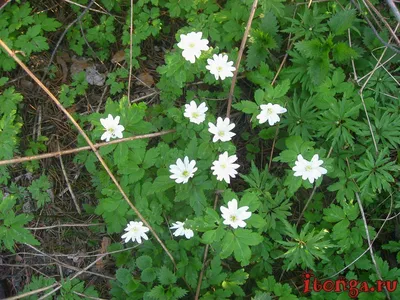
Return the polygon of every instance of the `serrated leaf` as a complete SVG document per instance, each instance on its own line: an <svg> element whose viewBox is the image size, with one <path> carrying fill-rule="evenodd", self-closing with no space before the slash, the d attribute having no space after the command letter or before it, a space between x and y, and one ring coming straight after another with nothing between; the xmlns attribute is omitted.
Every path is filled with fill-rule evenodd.
<svg viewBox="0 0 400 300"><path fill-rule="evenodd" d="M173 284L175 283L177 279L174 273L171 271L165 266L164 266L159 270L158 277L158 278L161 284L164 285L168 285Z"/></svg>

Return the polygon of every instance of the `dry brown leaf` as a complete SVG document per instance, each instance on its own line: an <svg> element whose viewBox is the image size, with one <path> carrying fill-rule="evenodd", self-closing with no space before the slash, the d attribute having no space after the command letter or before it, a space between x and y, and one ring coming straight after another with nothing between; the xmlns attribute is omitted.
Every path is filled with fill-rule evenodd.
<svg viewBox="0 0 400 300"><path fill-rule="evenodd" d="M125 60L125 54L124 50L119 50L121 51L116 52L113 56L111 60L112 63L117 63L121 62Z"/></svg>
<svg viewBox="0 0 400 300"><path fill-rule="evenodd" d="M34 88L34 84L31 81L23 79L20 81L22 88L23 88L27 90L31 90Z"/></svg>
<svg viewBox="0 0 400 300"><path fill-rule="evenodd" d="M62 83L65 83L67 79L68 73L68 68L66 62L62 56L57 56L56 59L57 63L61 65L63 77L62 75Z"/></svg>
<svg viewBox="0 0 400 300"><path fill-rule="evenodd" d="M85 70L89 65L89 64L87 60L78 60L73 58L72 61L73 62L70 68L71 76Z"/></svg>
<svg viewBox="0 0 400 300"><path fill-rule="evenodd" d="M138 78L140 83L146 86L150 86L154 85L154 78L149 73L145 72L144 72L140 74L139 73Z"/></svg>
<svg viewBox="0 0 400 300"><path fill-rule="evenodd" d="M111 244L111 239L107 237L103 237L101 245L100 254L102 254L107 253L107 249ZM100 260L96 262L96 266L98 270L100 270L104 268L104 263L103 259Z"/></svg>

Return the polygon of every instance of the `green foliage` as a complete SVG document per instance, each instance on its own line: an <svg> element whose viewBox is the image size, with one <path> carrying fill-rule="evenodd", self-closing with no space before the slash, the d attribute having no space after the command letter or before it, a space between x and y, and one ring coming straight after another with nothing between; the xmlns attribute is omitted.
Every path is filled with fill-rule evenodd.
<svg viewBox="0 0 400 300"><path fill-rule="evenodd" d="M284 260L287 271L297 265L301 265L302 268L309 268L313 270L316 270L315 260L319 259L328 260L327 256L325 255L326 249L336 247L324 238L328 232L326 229L322 230L315 234L315 229L309 229L311 223L307 223L300 233L297 232L296 228L287 222L284 222L286 234L291 238L291 241L278 241L287 251L281 256L286 259Z"/></svg>
<svg viewBox="0 0 400 300"><path fill-rule="evenodd" d="M32 198L37 201L36 204L38 208L42 207L44 206L46 202L50 202L51 200L49 193L49 189L51 188L51 184L48 179L46 175L41 175L39 179L32 181L32 183L28 188L29 192L32 194Z"/></svg>
<svg viewBox="0 0 400 300"><path fill-rule="evenodd" d="M16 198L12 195L4 196L3 193L0 193L0 198L2 199L0 205L0 218L1 222L0 229L0 246L4 245L6 248L12 252L14 252L14 243L26 243L32 245L39 245L39 243L28 230L24 228L28 222L32 220L32 216L24 214L20 214L16 215L14 209L13 209L16 203Z"/></svg>
<svg viewBox="0 0 400 300"><path fill-rule="evenodd" d="M61 23L52 18L48 18L44 12L34 15L31 14L32 8L28 1L21 5L8 5L1 11L0 32L0 38L7 43L8 46L15 51L19 51L24 54L19 56L20 59L25 60L33 53L40 52L49 49L49 46L45 37L44 38L44 33L54 31L61 26ZM5 54L1 48L0 53L0 69L7 71L13 70L16 66L16 64L12 58Z"/></svg>
<svg viewBox="0 0 400 300"><path fill-rule="evenodd" d="M175 266L150 230L140 245L136 242L120 243L128 222L140 219L121 194L92 151L82 151L74 156L74 163L84 167L78 180L74 182L74 190L85 189L85 196L78 200L84 209L82 217L97 218L103 225L91 230L93 236L86 238L86 231L67 230L87 242L87 251L98 250L101 238L108 234L113 242L108 248L107 272L116 278L108 283L93 281L99 292L86 280L71 279L64 273L64 280L57 279L62 286L50 299L102 298L123 299L194 299L201 272L200 299L347 299L347 294L319 293L304 295L298 287L304 284L299 274L311 268L317 278L329 277L342 270L347 279L372 282L378 279L374 265L369 255L363 254L369 247L357 196L363 206L370 238L374 239L375 258L384 280L399 280L400 274L394 263L400 262L397 224L393 221L399 210L400 114L398 107L398 58L390 48L385 48L352 4L345 1L315 1L309 6L307 1L259 0L238 70L230 119L235 124L233 140L213 143L208 124L225 117L226 99L230 92L232 79L216 80L206 67L214 54L225 54L235 64L253 0L206 1L172 0L140 0L134 2L132 27L129 1L101 0L69 27L59 49L73 56L83 57L107 71L105 87L89 86L84 71L74 75L61 85L57 79L60 73L54 62L45 81L94 142L99 142L105 130L100 119L111 115L120 118L124 138L167 130L175 131L155 138L135 139L100 147L98 151L130 200L168 249L175 261ZM34 201L35 207L41 209L40 222L48 222L53 187L48 177L54 170L41 170L42 161L24 162L26 176L19 174L21 168L0 166L0 181L4 194L0 206L0 250L13 251L21 243L35 245L39 243L27 229L35 213L25 214L26 203ZM88 0L44 10L43 4L9 3L0 13L0 38L30 67L49 55L66 26L58 14L60 10L72 20L78 18ZM0 79L0 160L45 153L53 148L54 137L47 133L51 127L43 121L42 131L46 136L31 135L31 110L48 99L21 96L18 73L9 73ZM201 32L209 47L192 63L184 59L178 44L182 34ZM312 183L295 174L293 169L300 154L308 161L317 153L327 172ZM218 181L210 168L224 151L237 156L238 173L230 182ZM233 228L223 219L220 208L233 199L251 214L243 227ZM171 180L170 167L185 156L196 161L196 172L184 185ZM260 105L278 104L287 110L273 126L259 123ZM197 125L184 116L185 105L193 101L208 106L204 122ZM150 91L155 96L139 101L132 99L148 87L140 86L139 74L150 74L155 82ZM32 278L21 293L28 292L57 283L54 279L41 276ZM0 49L0 68L6 72L14 70L17 64ZM193 237L179 236L171 226L178 221L185 222L184 229L193 231ZM360 293L359 298L383 299L384 293ZM79 135L69 146L86 146L87 142ZM125 59L117 62L111 58L120 50ZM381 55L384 65L370 73ZM366 78L370 78L363 90L363 101L358 93ZM391 26L394 21L386 11L381 12ZM387 42L391 36L383 29L379 34ZM43 296L44 292L29 297L34 300ZM391 299L400 297L395 291ZM54 190L61 188L55 181ZM127 96L129 81L131 94Z"/></svg>

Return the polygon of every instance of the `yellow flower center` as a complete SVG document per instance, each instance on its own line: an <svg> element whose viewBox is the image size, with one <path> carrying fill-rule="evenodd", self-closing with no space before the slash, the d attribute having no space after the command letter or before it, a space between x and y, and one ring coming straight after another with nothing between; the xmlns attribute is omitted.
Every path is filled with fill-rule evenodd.
<svg viewBox="0 0 400 300"><path fill-rule="evenodd" d="M272 108L268 108L267 110L267 114L271 115L272 113L273 115L273 111Z"/></svg>
<svg viewBox="0 0 400 300"><path fill-rule="evenodd" d="M224 131L220 131L219 130L218 135L222 137L223 135L224 137L225 133Z"/></svg>
<svg viewBox="0 0 400 300"><path fill-rule="evenodd" d="M108 132L112 133L112 135L115 131L115 129L113 128L108 128Z"/></svg>
<svg viewBox="0 0 400 300"><path fill-rule="evenodd" d="M305 167L306 172L307 171L311 171L312 170L312 166L308 165Z"/></svg>
<svg viewBox="0 0 400 300"><path fill-rule="evenodd" d="M182 172L182 176L187 177L189 176L189 172L186 170Z"/></svg>
<svg viewBox="0 0 400 300"><path fill-rule="evenodd" d="M131 229L130 232L135 233L137 233L139 231L137 227L135 227Z"/></svg>
<svg viewBox="0 0 400 300"><path fill-rule="evenodd" d="M200 115L196 112L193 112L192 115L193 118L198 118L199 116Z"/></svg>
<svg viewBox="0 0 400 300"><path fill-rule="evenodd" d="M234 215L231 215L230 217L230 221L235 222L237 219L238 218Z"/></svg>
<svg viewBox="0 0 400 300"><path fill-rule="evenodd" d="M224 169L227 167L226 164L221 164L221 168Z"/></svg>
<svg viewBox="0 0 400 300"><path fill-rule="evenodd" d="M222 66L218 66L217 69L218 71L222 71L223 69L223 67Z"/></svg>
<svg viewBox="0 0 400 300"><path fill-rule="evenodd" d="M195 46L195 42L194 44L193 42L189 44L189 48L194 48Z"/></svg>

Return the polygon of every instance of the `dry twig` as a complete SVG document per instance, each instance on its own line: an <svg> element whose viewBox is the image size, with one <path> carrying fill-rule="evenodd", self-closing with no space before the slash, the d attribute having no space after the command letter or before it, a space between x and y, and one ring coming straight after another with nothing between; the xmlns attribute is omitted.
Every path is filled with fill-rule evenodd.
<svg viewBox="0 0 400 300"><path fill-rule="evenodd" d="M74 192L73 191L66 172L62 158L61 154L59 157L63 175L65 179L66 183L72 199L73 199L74 204L77 211L81 216L81 212L82 213L79 205ZM59 144L57 141L58 150L60 153L60 149Z"/></svg>
<svg viewBox="0 0 400 300"><path fill-rule="evenodd" d="M247 25L243 36L238 55L235 67L236 69L233 76L228 98L226 117L229 118L230 116L231 109L233 96L235 87L240 64L243 53L249 33L254 16L256 8L257 8L258 0L254 0L251 10Z"/></svg>
<svg viewBox="0 0 400 300"><path fill-rule="evenodd" d="M80 152L90 150L92 149L91 146L84 146L82 147L54 152L37 155L12 159L0 161L0 166L36 160L48 158ZM93 144L93 147L97 149L106 146L140 139L151 138L156 137L175 132L175 130L168 130L165 131L154 133L135 136L114 140L109 142L105 142Z"/></svg>

